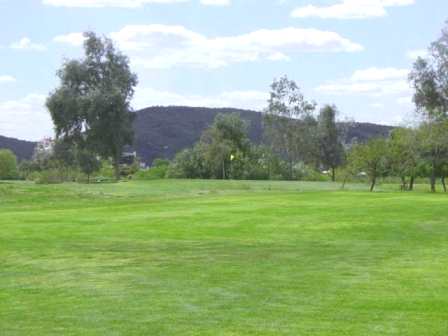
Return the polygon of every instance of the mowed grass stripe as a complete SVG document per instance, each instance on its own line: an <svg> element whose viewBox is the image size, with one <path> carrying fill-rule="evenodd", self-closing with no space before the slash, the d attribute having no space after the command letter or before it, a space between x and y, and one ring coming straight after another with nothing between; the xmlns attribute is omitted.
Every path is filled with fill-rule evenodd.
<svg viewBox="0 0 448 336"><path fill-rule="evenodd" d="M258 183L230 184L211 182L209 191L205 181L181 181L178 191L171 180L153 183L135 182L110 186L88 186L85 191L74 185L49 186L19 185L6 197L17 198L5 200L0 220L0 328L5 335L348 335L442 335L447 332L448 298L447 274L448 248L445 195L395 193L331 192L300 192L288 186L283 191ZM13 209L24 196L30 204L26 210ZM49 200L35 199L28 195L30 191Z"/></svg>

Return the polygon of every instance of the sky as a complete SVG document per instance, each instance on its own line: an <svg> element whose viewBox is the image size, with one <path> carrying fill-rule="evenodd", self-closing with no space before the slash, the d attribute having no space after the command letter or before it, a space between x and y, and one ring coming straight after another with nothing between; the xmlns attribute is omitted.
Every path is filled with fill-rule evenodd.
<svg viewBox="0 0 448 336"><path fill-rule="evenodd" d="M338 107L342 119L393 125L405 124L413 114L412 91L407 81L408 74L416 57L424 55L429 44L438 38L448 18L448 1L444 0L0 0L0 135L29 140L37 140L53 135L51 119L45 107L45 99L58 85L57 71L65 60L82 57L83 31L91 31L112 38L118 48L130 58L132 70L138 75L139 81L132 104L134 109L157 105L177 105L244 108L262 111L266 107L270 85L274 79L286 75L298 84L307 99L316 101L319 105L334 104Z"/></svg>

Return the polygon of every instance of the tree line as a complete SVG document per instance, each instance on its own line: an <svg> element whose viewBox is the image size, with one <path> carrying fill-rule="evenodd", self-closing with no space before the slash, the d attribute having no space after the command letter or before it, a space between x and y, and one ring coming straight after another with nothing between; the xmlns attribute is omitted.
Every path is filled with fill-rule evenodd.
<svg viewBox="0 0 448 336"><path fill-rule="evenodd" d="M387 176L397 178L403 190L413 190L416 179L427 178L433 192L439 179L446 192L445 178L448 174L448 28L442 31L442 36L430 46L428 57L416 59L409 80L415 92L414 100L419 121L414 127L394 129L388 138L372 139L366 143L344 143L345 128L336 122L338 111L334 105L326 105L317 112L317 104L305 98L296 82L285 76L274 81L271 86L270 97L264 113L264 139L261 145L252 144L248 137L248 125L236 114L219 114L211 126L204 131L199 141L191 148L180 151L172 161L158 160L148 173L140 172L136 176L142 178L146 175L160 177L234 179L283 179L287 180L308 179L318 180L327 177L333 181L339 178L343 183L354 178L363 177L368 178L372 192L379 179ZM11 178L18 175L26 175L36 171L44 173L50 170L59 172L61 179L71 170L79 171L90 179L91 175L106 167L112 167L114 178L135 173L139 169L137 164L131 168L120 166L120 160L123 147L132 143L133 136L132 123L133 115L130 105L138 77L131 72L128 58L116 50L111 40L99 37L92 33L86 33L83 59L66 61L58 72L61 85L47 98L47 106L55 126L56 138L50 151L37 147L32 162L23 162L17 171L15 160L9 152L0 151L0 178Z"/></svg>

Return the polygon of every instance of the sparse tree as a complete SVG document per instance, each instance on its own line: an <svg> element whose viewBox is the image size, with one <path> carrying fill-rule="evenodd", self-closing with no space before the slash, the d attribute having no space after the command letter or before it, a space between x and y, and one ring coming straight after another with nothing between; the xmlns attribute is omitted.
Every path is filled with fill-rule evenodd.
<svg viewBox="0 0 448 336"><path fill-rule="evenodd" d="M419 131L419 142L422 156L427 162L429 169L429 174L431 189L432 193L436 191L436 183L437 177L440 177L445 188L444 182L445 166L448 153L448 47L448 24L442 31L441 37L430 45L428 58L419 58L415 63L409 78L415 90L414 99L417 109L424 121Z"/></svg>
<svg viewBox="0 0 448 336"><path fill-rule="evenodd" d="M341 141L341 137L336 122L337 110L335 106L326 105L321 110L318 119L318 134L320 161L326 169L330 169L332 181L334 182L336 178L335 173L336 168L342 164L344 157L344 148Z"/></svg>
<svg viewBox="0 0 448 336"><path fill-rule="evenodd" d="M39 170L43 170L48 168L51 159L53 155L54 145L54 141L49 138L45 138L37 143L34 149L32 159L33 165Z"/></svg>
<svg viewBox="0 0 448 336"><path fill-rule="evenodd" d="M289 162L289 178L293 179L293 168L295 162L302 161L309 163L314 160L317 151L316 144L316 123L315 119L312 115L315 109L316 104L306 100L296 83L285 76L272 82L270 95L269 104L265 114L265 128L267 137L273 148L283 157Z"/></svg>
<svg viewBox="0 0 448 336"><path fill-rule="evenodd" d="M101 162L94 154L89 151L84 149L77 152L77 161L81 170L87 177L87 182L90 183L90 178L92 174L100 170L101 166Z"/></svg>
<svg viewBox="0 0 448 336"><path fill-rule="evenodd" d="M84 34L86 39L84 45L85 57L79 60L68 60L59 71L60 85L47 99L47 105L52 117L58 139L73 143L79 148L87 149L105 158L112 158L116 177L118 179L120 175L119 164L123 146L132 143L133 137L132 121L133 117L130 106L137 80L136 75L131 72L128 58L116 50L111 40L107 38L100 38L91 32Z"/></svg>
<svg viewBox="0 0 448 336"><path fill-rule="evenodd" d="M413 190L415 178L417 175L420 162L420 158L419 147L416 130L408 128L398 128L392 131L389 142L388 161L391 174L400 177L402 183L401 190Z"/></svg>
<svg viewBox="0 0 448 336"><path fill-rule="evenodd" d="M444 176L444 167L446 164L448 156L448 119L447 121L429 122L422 124L419 130L418 137L420 152L422 158L426 161L429 168L429 176L431 191L436 193L436 182L438 177L443 178Z"/></svg>
<svg viewBox="0 0 448 336"><path fill-rule="evenodd" d="M384 176L387 171L387 160L388 144L386 139L379 138L370 140L367 144L359 144L354 146L349 153L348 160L351 171L355 171L359 173L364 173L368 176L370 184L370 191L373 191L379 177Z"/></svg>
<svg viewBox="0 0 448 336"><path fill-rule="evenodd" d="M442 31L442 35L439 39L432 43L429 49L429 55L426 59L418 58L414 65L409 78L415 90L414 99L417 109L427 120L434 121L448 118L448 24Z"/></svg>
<svg viewBox="0 0 448 336"><path fill-rule="evenodd" d="M247 135L247 126L243 120L236 114L218 114L212 126L204 132L199 143L199 147L204 156L206 163L215 178L219 178L226 179L231 177L235 177L238 166L242 159L247 155L250 148L250 142Z"/></svg>

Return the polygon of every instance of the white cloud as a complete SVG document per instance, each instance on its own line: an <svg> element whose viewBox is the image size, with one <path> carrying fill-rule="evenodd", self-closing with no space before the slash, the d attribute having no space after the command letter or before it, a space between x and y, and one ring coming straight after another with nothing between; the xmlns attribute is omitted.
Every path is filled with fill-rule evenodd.
<svg viewBox="0 0 448 336"><path fill-rule="evenodd" d="M228 91L215 95L209 96L199 95L183 94L167 91L158 90L151 88L143 88L141 89L137 89L133 104L137 109L160 105L163 106L183 106L206 107L230 107L257 110L261 110L266 107L269 96L268 92L257 91L253 90L243 91Z"/></svg>
<svg viewBox="0 0 448 336"><path fill-rule="evenodd" d="M382 103L374 103L370 105L372 106L371 107L378 109L382 109L386 106Z"/></svg>
<svg viewBox="0 0 448 336"><path fill-rule="evenodd" d="M414 50L411 50L407 52L407 57L412 60L416 61L419 57L424 58L428 57L428 55L429 53L427 49L418 49Z"/></svg>
<svg viewBox="0 0 448 336"><path fill-rule="evenodd" d="M120 48L130 54L133 63L148 68L171 68L177 66L189 66L207 68L219 68L234 63L269 60L271 61L288 60L293 56L301 53L320 52L357 52L363 50L362 46L347 39L334 32L314 29L288 28L273 30L264 29L236 36L221 36L210 38L181 26L159 25L130 25L110 35L117 42Z"/></svg>
<svg viewBox="0 0 448 336"><path fill-rule="evenodd" d="M204 5L217 6L228 6L232 3L231 2L230 0L200 0L200 3Z"/></svg>
<svg viewBox="0 0 448 336"><path fill-rule="evenodd" d="M139 8L145 5L152 4L169 4L186 3L191 1L189 0L42 0L42 4L59 7L84 8L103 8L107 7L126 8ZM227 6L231 4L231 0L200 0L201 5L216 6Z"/></svg>
<svg viewBox="0 0 448 336"><path fill-rule="evenodd" d="M29 140L38 140L44 137L53 135L53 131L51 117L44 106L46 96L39 94L31 94L18 100L0 101L0 134L6 136Z"/></svg>
<svg viewBox="0 0 448 336"><path fill-rule="evenodd" d="M15 80L17 79L12 76L8 75L0 75L0 83L9 83L17 81Z"/></svg>
<svg viewBox="0 0 448 336"><path fill-rule="evenodd" d="M45 51L47 49L45 45L36 43L33 43L28 37L24 37L18 41L11 44L10 48L14 49L23 50L41 51Z"/></svg>
<svg viewBox="0 0 448 336"><path fill-rule="evenodd" d="M360 70L355 71L351 78L352 81L379 81L399 79L406 79L409 73L409 69L399 69L388 67L390 68L381 68L374 67L366 69Z"/></svg>
<svg viewBox="0 0 448 336"><path fill-rule="evenodd" d="M48 5L60 7L68 7L91 8L118 7L121 8L138 8L144 5L149 4L169 4L187 2L190 0L44 0L41 2L45 5Z"/></svg>
<svg viewBox="0 0 448 336"><path fill-rule="evenodd" d="M290 14L294 17L299 18L315 17L325 19L363 19L375 17L383 17L387 15L387 7L406 6L414 4L416 0L342 0L341 2L327 6L321 6L309 5L297 8Z"/></svg>
<svg viewBox="0 0 448 336"><path fill-rule="evenodd" d="M71 33L69 34L63 35L59 35L53 38L53 42L60 43L68 44L74 46L82 46L84 42L85 38L83 34L84 33Z"/></svg>
<svg viewBox="0 0 448 336"><path fill-rule="evenodd" d="M408 82L407 78L409 71L405 69L385 68L369 68L366 69L355 71L353 75L349 78L323 84L316 88L317 91L327 94L334 95L359 95L382 96L406 94L410 94L411 88Z"/></svg>

